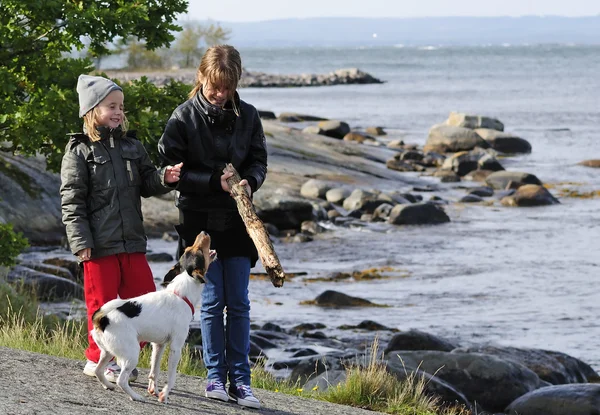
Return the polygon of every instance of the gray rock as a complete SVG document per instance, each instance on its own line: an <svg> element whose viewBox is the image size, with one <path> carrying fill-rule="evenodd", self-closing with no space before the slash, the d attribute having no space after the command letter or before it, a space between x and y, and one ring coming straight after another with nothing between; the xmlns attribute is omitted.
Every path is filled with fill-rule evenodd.
<svg viewBox="0 0 600 415"><path fill-rule="evenodd" d="M477 195L473 194L469 194L460 198L459 201L461 203L477 203L482 202L485 200L483 198Z"/></svg>
<svg viewBox="0 0 600 415"><path fill-rule="evenodd" d="M472 188L467 190L467 194L471 194L476 195L482 197L490 197L494 195L494 190L490 187L485 186L481 186L481 187Z"/></svg>
<svg viewBox="0 0 600 415"><path fill-rule="evenodd" d="M526 140L515 135L491 129L480 128L475 130L481 137L489 143L494 150L504 153L514 154L519 153L530 153L532 149L531 144Z"/></svg>
<svg viewBox="0 0 600 415"><path fill-rule="evenodd" d="M507 407L505 413L512 415L596 415L600 414L600 385L594 384L580 384L576 385L563 385L544 387L528 393L518 398Z"/></svg>
<svg viewBox="0 0 600 415"><path fill-rule="evenodd" d="M303 199L285 195L269 194L261 192L257 192L254 201L258 215L262 221L270 223L280 229L299 229L303 221L308 220L312 220L313 214L313 207L311 203Z"/></svg>
<svg viewBox="0 0 600 415"><path fill-rule="evenodd" d="M587 364L580 360L560 352L550 351L538 349L528 349L487 345L477 346L455 349L454 352L471 353L480 353L492 355L521 364L533 371L543 380L553 384L582 383L595 381L596 382L600 380L599 375Z"/></svg>
<svg viewBox="0 0 600 415"><path fill-rule="evenodd" d="M303 133L308 134L324 135L324 132L320 127L316 126L307 126L309 127L305 127L302 131Z"/></svg>
<svg viewBox="0 0 600 415"><path fill-rule="evenodd" d="M393 205L392 205L388 203L383 203L377 207L373 213L373 220L384 220L384 221L388 219L393 208Z"/></svg>
<svg viewBox="0 0 600 415"><path fill-rule="evenodd" d="M346 382L346 370L331 370L320 374L307 382L306 383L303 388L305 391L309 391L313 390L319 392L323 392L331 387L335 387L339 384Z"/></svg>
<svg viewBox="0 0 600 415"><path fill-rule="evenodd" d="M174 261L174 257L170 254L166 253L147 253L146 255L146 259L150 262L170 262Z"/></svg>
<svg viewBox="0 0 600 415"><path fill-rule="evenodd" d="M558 204L560 203L547 189L539 185L527 184L519 187L514 194L505 197L501 199L501 203L506 206L527 207L542 206Z"/></svg>
<svg viewBox="0 0 600 415"><path fill-rule="evenodd" d="M388 222L397 225L414 225L437 224L445 223L451 220L441 207L431 203L415 203L417 204L405 205L397 205L391 210Z"/></svg>
<svg viewBox="0 0 600 415"><path fill-rule="evenodd" d="M345 188L333 188L326 192L325 196L326 200L332 203L340 205L343 204L344 200L352 193L349 189Z"/></svg>
<svg viewBox="0 0 600 415"><path fill-rule="evenodd" d="M451 112L448 118L445 122L448 125L473 129L477 129L481 128L486 129L490 129L500 131L504 131L504 127L503 123L496 119L490 117L475 115L470 115L463 113Z"/></svg>
<svg viewBox="0 0 600 415"><path fill-rule="evenodd" d="M295 113L289 112L283 112L278 116L278 120L284 122L298 122L303 121L301 122L312 121L323 121L328 119L316 116Z"/></svg>
<svg viewBox="0 0 600 415"><path fill-rule="evenodd" d="M476 147L487 148L491 146L471 129L440 124L432 127L429 131L428 138L424 147L425 152L433 151L443 153L449 152L470 151Z"/></svg>
<svg viewBox="0 0 600 415"><path fill-rule="evenodd" d="M300 194L304 197L317 199L318 198L324 199L326 194L332 187L327 183L319 180L314 179L310 179L302 185L300 190Z"/></svg>
<svg viewBox="0 0 600 415"><path fill-rule="evenodd" d="M314 301L316 305L323 307L367 307L376 306L375 304L368 300L343 294L343 293L331 290L327 290L320 294Z"/></svg>
<svg viewBox="0 0 600 415"><path fill-rule="evenodd" d="M386 135L386 133L383 128L384 127L376 126L366 127L366 133L370 135L379 136Z"/></svg>
<svg viewBox="0 0 600 415"><path fill-rule="evenodd" d="M399 160L395 158L393 158L386 161L386 167L392 170L403 172L412 172L417 171L417 169L415 165L403 160Z"/></svg>
<svg viewBox="0 0 600 415"><path fill-rule="evenodd" d="M343 208L349 211L356 210L360 210L370 202L376 201L377 197L374 193L370 192L360 189L356 189L343 201ZM381 200L379 204L384 203Z"/></svg>
<svg viewBox="0 0 600 415"><path fill-rule="evenodd" d="M444 351L449 352L455 349L458 346L443 338L415 329L411 329L410 331L395 334L390 340L384 351L386 353L396 350L413 351L431 350L434 351Z"/></svg>
<svg viewBox="0 0 600 415"><path fill-rule="evenodd" d="M323 134L330 137L342 139L344 136L350 132L350 128L348 124L342 121L334 120L328 121L322 121L318 123L318 127L323 130Z"/></svg>
<svg viewBox="0 0 600 415"><path fill-rule="evenodd" d="M488 175L485 180L486 184L495 189L505 189L509 183L509 182L525 184L533 184L542 185L542 183L535 175L527 173L510 171L498 171Z"/></svg>
<svg viewBox="0 0 600 415"><path fill-rule="evenodd" d="M6 280L11 283L18 283L31 288L40 302L47 302L63 301L75 298L80 299L84 298L82 286L68 279L30 269L23 266L17 265L9 271Z"/></svg>
<svg viewBox="0 0 600 415"><path fill-rule="evenodd" d="M442 379L464 394L469 401L479 403L485 410L500 412L517 398L540 387L547 385L534 372L519 364L501 359L491 355L434 351L392 351L385 355L389 362L397 365L403 363L409 367L419 367L419 369Z"/></svg>
<svg viewBox="0 0 600 415"><path fill-rule="evenodd" d="M266 120L272 120L276 119L275 113L271 111L259 110L257 110L260 118Z"/></svg>

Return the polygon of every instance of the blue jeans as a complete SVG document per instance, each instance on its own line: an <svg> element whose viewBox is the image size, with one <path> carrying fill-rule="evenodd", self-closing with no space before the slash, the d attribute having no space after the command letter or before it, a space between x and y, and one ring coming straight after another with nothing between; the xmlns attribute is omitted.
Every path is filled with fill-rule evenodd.
<svg viewBox="0 0 600 415"><path fill-rule="evenodd" d="M244 257L231 257L217 260L211 264L205 278L206 282L202 295L201 322L204 364L208 370L208 380L219 380L225 384L227 377L232 385L250 385L250 367L249 362L250 340L250 321L249 317L250 305L248 290L250 267L250 258ZM226 324L224 324L224 307L227 308Z"/></svg>

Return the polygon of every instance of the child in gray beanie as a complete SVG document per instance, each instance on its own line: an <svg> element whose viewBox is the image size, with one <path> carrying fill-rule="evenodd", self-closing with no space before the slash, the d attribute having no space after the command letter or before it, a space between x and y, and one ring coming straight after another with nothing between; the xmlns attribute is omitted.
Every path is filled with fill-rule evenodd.
<svg viewBox="0 0 600 415"><path fill-rule="evenodd" d="M80 75L77 84L77 91L79 95L79 115L84 119L84 132L72 134L63 156L61 170L61 197L62 217L71 251L84 265L84 287L89 329L93 328L92 317L94 312L107 302L118 297L125 299L134 297L156 290L152 273L145 256L147 238L144 230L140 196L148 197L169 192L179 180L182 163L159 170L153 165L142 143L137 140L134 133L127 131L127 122L123 105L124 97L122 88L111 80L99 76ZM89 346L86 351L87 362L83 373L93 377L101 351L88 333ZM120 373L120 367L112 361L106 371L107 378L115 383ZM130 379L137 378L137 370L125 367L124 374L131 372Z"/></svg>

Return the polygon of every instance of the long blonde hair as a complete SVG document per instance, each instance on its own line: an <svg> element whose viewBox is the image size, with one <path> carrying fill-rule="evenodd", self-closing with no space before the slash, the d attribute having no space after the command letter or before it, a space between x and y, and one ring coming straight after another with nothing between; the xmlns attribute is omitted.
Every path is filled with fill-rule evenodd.
<svg viewBox="0 0 600 415"><path fill-rule="evenodd" d="M97 129L100 125L98 121L98 114L99 110L97 106L91 110L86 113L83 118L84 124L84 130L85 132L92 142L98 141L102 140ZM127 132L129 124L125 114L123 114L123 118L121 124L121 128L124 134Z"/></svg>
<svg viewBox="0 0 600 415"><path fill-rule="evenodd" d="M214 86L222 86L227 87L231 95L229 98L233 103L234 110L238 116L239 111L233 99L237 86L242 74L242 70L241 57L239 53L233 46L227 45L218 45L208 48L203 57L196 73L195 85L189 94L188 98L192 98L199 92L202 87L203 82L207 82Z"/></svg>

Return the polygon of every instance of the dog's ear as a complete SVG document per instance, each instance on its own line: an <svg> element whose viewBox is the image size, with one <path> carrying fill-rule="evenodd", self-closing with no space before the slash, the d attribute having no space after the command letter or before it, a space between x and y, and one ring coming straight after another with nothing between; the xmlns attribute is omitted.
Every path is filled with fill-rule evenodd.
<svg viewBox="0 0 600 415"><path fill-rule="evenodd" d="M174 278L182 272L181 266L179 262L177 262L167 273L163 279L163 281L161 284L162 287L166 287Z"/></svg>

